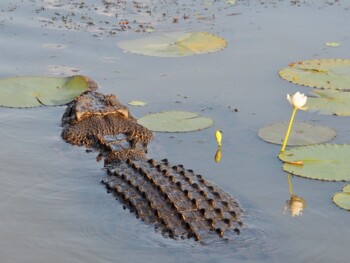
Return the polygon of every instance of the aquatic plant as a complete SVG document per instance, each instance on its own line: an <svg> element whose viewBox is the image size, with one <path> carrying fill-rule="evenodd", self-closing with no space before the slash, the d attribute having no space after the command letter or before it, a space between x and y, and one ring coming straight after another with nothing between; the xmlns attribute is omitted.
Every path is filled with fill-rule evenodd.
<svg viewBox="0 0 350 263"><path fill-rule="evenodd" d="M220 37L204 32L196 32L192 33L182 32L173 32L171 33L167 33L149 36L137 39L127 41L119 42L118 46L127 52L151 56L164 57L178 57L202 54L216 52L223 49L227 46L226 40Z"/></svg>
<svg viewBox="0 0 350 263"><path fill-rule="evenodd" d="M217 129L215 135L218 145L218 147L221 147L222 146L221 142L222 138L222 131L218 130Z"/></svg>
<svg viewBox="0 0 350 263"><path fill-rule="evenodd" d="M314 124L315 123L300 121L295 121L291 130L290 135L288 139L288 145L299 146L321 143L329 141L335 138L337 133L335 129L326 126ZM285 134L284 134L288 127L288 122L277 122L279 123L274 123L261 128L258 132L258 136L262 139L269 143L278 144L282 145L284 138Z"/></svg>
<svg viewBox="0 0 350 263"><path fill-rule="evenodd" d="M47 106L64 105L74 100L78 96L90 88L93 81L87 77L77 75L79 76L63 77L31 76L20 76L0 79L0 105L7 107L30 107Z"/></svg>
<svg viewBox="0 0 350 263"><path fill-rule="evenodd" d="M305 110L304 105L305 105L307 100L307 96L304 95L299 92L297 92L292 96L289 94L287 94L287 99L293 107L293 110L291 118L289 124L283 144L281 149L281 153L283 153L287 144L291 129L295 116L296 112L298 109L303 110Z"/></svg>
<svg viewBox="0 0 350 263"><path fill-rule="evenodd" d="M154 113L143 116L136 121L142 125L153 131L164 132L187 132L199 130L204 129L210 127L214 123L212 119L198 115L197 113L184 111L166 111L162 112Z"/></svg>
<svg viewBox="0 0 350 263"><path fill-rule="evenodd" d="M279 73L280 77L286 80L296 84L323 89L342 90L349 90L350 84L350 60L346 59L320 59L316 60L306 60L293 63L289 64L289 67L280 70Z"/></svg>

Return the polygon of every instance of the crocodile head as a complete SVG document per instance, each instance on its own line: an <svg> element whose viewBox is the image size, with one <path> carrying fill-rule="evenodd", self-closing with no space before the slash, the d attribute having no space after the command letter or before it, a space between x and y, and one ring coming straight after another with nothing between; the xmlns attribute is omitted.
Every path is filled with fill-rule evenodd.
<svg viewBox="0 0 350 263"><path fill-rule="evenodd" d="M135 118L131 115L127 107L121 104L117 99L115 95L104 95L97 92L89 91L79 97L69 105L62 117L62 125L64 128L61 136L68 142L75 145L84 145L88 147L99 148L108 155L112 154L113 158L120 159L128 158L137 159L142 158L147 149L147 145L152 138L152 132L137 123Z"/></svg>

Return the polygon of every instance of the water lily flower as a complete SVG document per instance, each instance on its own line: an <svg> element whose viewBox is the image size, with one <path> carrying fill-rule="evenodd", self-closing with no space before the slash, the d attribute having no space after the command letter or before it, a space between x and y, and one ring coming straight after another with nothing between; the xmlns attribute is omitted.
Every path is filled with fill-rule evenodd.
<svg viewBox="0 0 350 263"><path fill-rule="evenodd" d="M284 139L281 151L281 153L283 153L287 144L291 129L294 119L296 111L299 109L301 110L305 110L307 108L303 106L306 104L307 100L307 96L299 92L297 92L293 95L287 94L287 99L293 107L293 111L286 134L285 139Z"/></svg>
<svg viewBox="0 0 350 263"><path fill-rule="evenodd" d="M297 108L298 109L305 110L306 108L302 107L306 104L307 98L308 97L299 92L297 92L293 95L287 94L287 99L293 107Z"/></svg>

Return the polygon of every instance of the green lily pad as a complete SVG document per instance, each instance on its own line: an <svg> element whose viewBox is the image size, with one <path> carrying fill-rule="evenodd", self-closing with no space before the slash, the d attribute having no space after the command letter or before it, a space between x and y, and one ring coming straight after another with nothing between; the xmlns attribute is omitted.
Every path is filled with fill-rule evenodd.
<svg viewBox="0 0 350 263"><path fill-rule="evenodd" d="M348 210L350 211L350 185L346 185L343 189L343 192L339 192L334 195L333 198L333 202L337 205L343 209Z"/></svg>
<svg viewBox="0 0 350 263"><path fill-rule="evenodd" d="M16 77L0 79L0 105L7 107L35 107L45 105L45 106L62 105L69 103L84 92L89 89L90 81L87 77L82 76L62 77L41 77L29 76L27 77Z"/></svg>
<svg viewBox="0 0 350 263"><path fill-rule="evenodd" d="M209 127L213 124L213 120L209 118L201 116L196 113L183 111L166 111L168 112L163 112L151 114L145 116L137 120L137 122L142 125L153 131L164 132L187 132L199 130L204 129Z"/></svg>
<svg viewBox="0 0 350 263"><path fill-rule="evenodd" d="M317 98L309 97L306 104L307 110L312 111L318 111L319 113L326 114L344 116L350 116L350 92L343 92L328 90L315 90L312 92L319 96Z"/></svg>
<svg viewBox="0 0 350 263"><path fill-rule="evenodd" d="M337 42L326 42L326 46L331 47L337 47L341 46L341 43Z"/></svg>
<svg viewBox="0 0 350 263"><path fill-rule="evenodd" d="M325 126L317 125L305 122L294 122L292 128L288 141L288 145L298 146L322 143L332 140L336 135L336 131L332 128L327 127ZM258 135L260 138L270 143L277 144L282 144L288 127L289 122L281 122L279 123L275 123L262 128L259 130Z"/></svg>
<svg viewBox="0 0 350 263"><path fill-rule="evenodd" d="M182 32L175 33L170 33L159 35L151 36L144 38L117 43L119 47L129 52L151 56L168 57L176 57L215 52L227 47L227 43L224 39L205 32L186 33Z"/></svg>
<svg viewBox="0 0 350 263"><path fill-rule="evenodd" d="M285 68L279 71L280 77L284 79L293 83L310 87L330 89L341 90L350 90L350 60L344 59L320 59L318 60L308 60L302 61L295 63L291 63L288 68Z"/></svg>
<svg viewBox="0 0 350 263"><path fill-rule="evenodd" d="M346 192L350 193L350 184L346 185L343 189L343 192Z"/></svg>
<svg viewBox="0 0 350 263"><path fill-rule="evenodd" d="M130 105L133 106L144 106L147 104L145 102L137 100L133 100L127 103Z"/></svg>
<svg viewBox="0 0 350 263"><path fill-rule="evenodd" d="M290 173L311 179L314 179L330 181L350 181L350 164L349 160L350 152L350 145L324 144L317 144L319 145L302 146L286 150L284 153L280 153L279 158L284 162L283 167L284 170Z"/></svg>

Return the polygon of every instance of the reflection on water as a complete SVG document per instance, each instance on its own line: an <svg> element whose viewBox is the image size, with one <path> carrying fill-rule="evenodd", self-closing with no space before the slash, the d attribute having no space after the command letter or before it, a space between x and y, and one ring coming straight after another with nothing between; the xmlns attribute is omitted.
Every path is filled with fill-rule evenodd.
<svg viewBox="0 0 350 263"><path fill-rule="evenodd" d="M168 158L173 162L192 168L237 198L245 210L244 227L241 235L231 240L214 240L206 245L198 244L190 240L168 240L139 220L110 196L99 182L106 176L101 163L96 163L96 155L65 143L60 138L60 118L64 111L63 107L28 109L0 109L0 179L0 262L209 262L346 262L350 255L347 245L350 241L349 212L338 209L329 199L339 188L338 183L330 184L293 177L293 185L308 203L307 213L295 220L281 214L281 202L286 200L285 177L275 154L279 149L260 141L256 135L257 130L268 123L288 118L290 113L284 102L286 92L298 88L279 79L277 70L290 62L308 58L343 57L350 53L348 42L349 6L345 1L329 1L329 8L325 1L237 1L236 5L219 12L214 7L222 6L224 1L212 1L213 5L201 6L211 1L191 1L192 6L171 6L168 1L162 1L170 10L160 28L209 31L225 38L230 45L221 52L172 60L126 54L117 48L116 42L139 36L135 33L110 30L119 21L110 15L113 8L107 10L107 18L93 17L94 13L104 11L99 1L83 1L91 4L96 2L97 10L67 4L53 9L35 10L58 1L1 1L0 36L1 55L0 70L2 76L58 74L80 72L99 82L103 93L116 93L123 102L137 98L149 102L147 107L131 108L133 114L139 117L149 112L172 109L202 112L214 119L216 127L194 133L178 134L174 140L167 134L156 134L149 151L151 156L158 159ZM300 119L325 121L338 130L338 142L349 143L348 135L349 125L331 116L301 114ZM213 150L217 145L212 136L219 127L226 132L219 167L213 164ZM152 18L149 13L142 12L137 22L152 22L154 28L163 21ZM323 44L334 39L343 43L342 47L330 49ZM64 28L65 23L69 26L77 24L82 19L82 30ZM71 21L60 19L72 14L72 10L77 11ZM178 9L180 18L179 23L171 23ZM187 98L180 101L177 94L185 94ZM239 108L238 112L229 111L229 106ZM80 18L86 13L94 19ZM184 12L192 18L182 20ZM97 38L88 29L96 29ZM215 21L209 13L215 10ZM299 199L298 208L305 207ZM141 1L156 3L160 1Z"/></svg>
<svg viewBox="0 0 350 263"><path fill-rule="evenodd" d="M221 161L222 153L221 147L218 147L218 148L215 154L214 159L216 163L219 163Z"/></svg>
<svg viewBox="0 0 350 263"><path fill-rule="evenodd" d="M306 207L306 201L301 197L294 194L291 179L291 174L288 174L288 182L290 194L291 195L290 199L286 201L285 208L284 208L286 213L286 210L289 210L291 216L293 217L297 216L301 216L303 211Z"/></svg>

